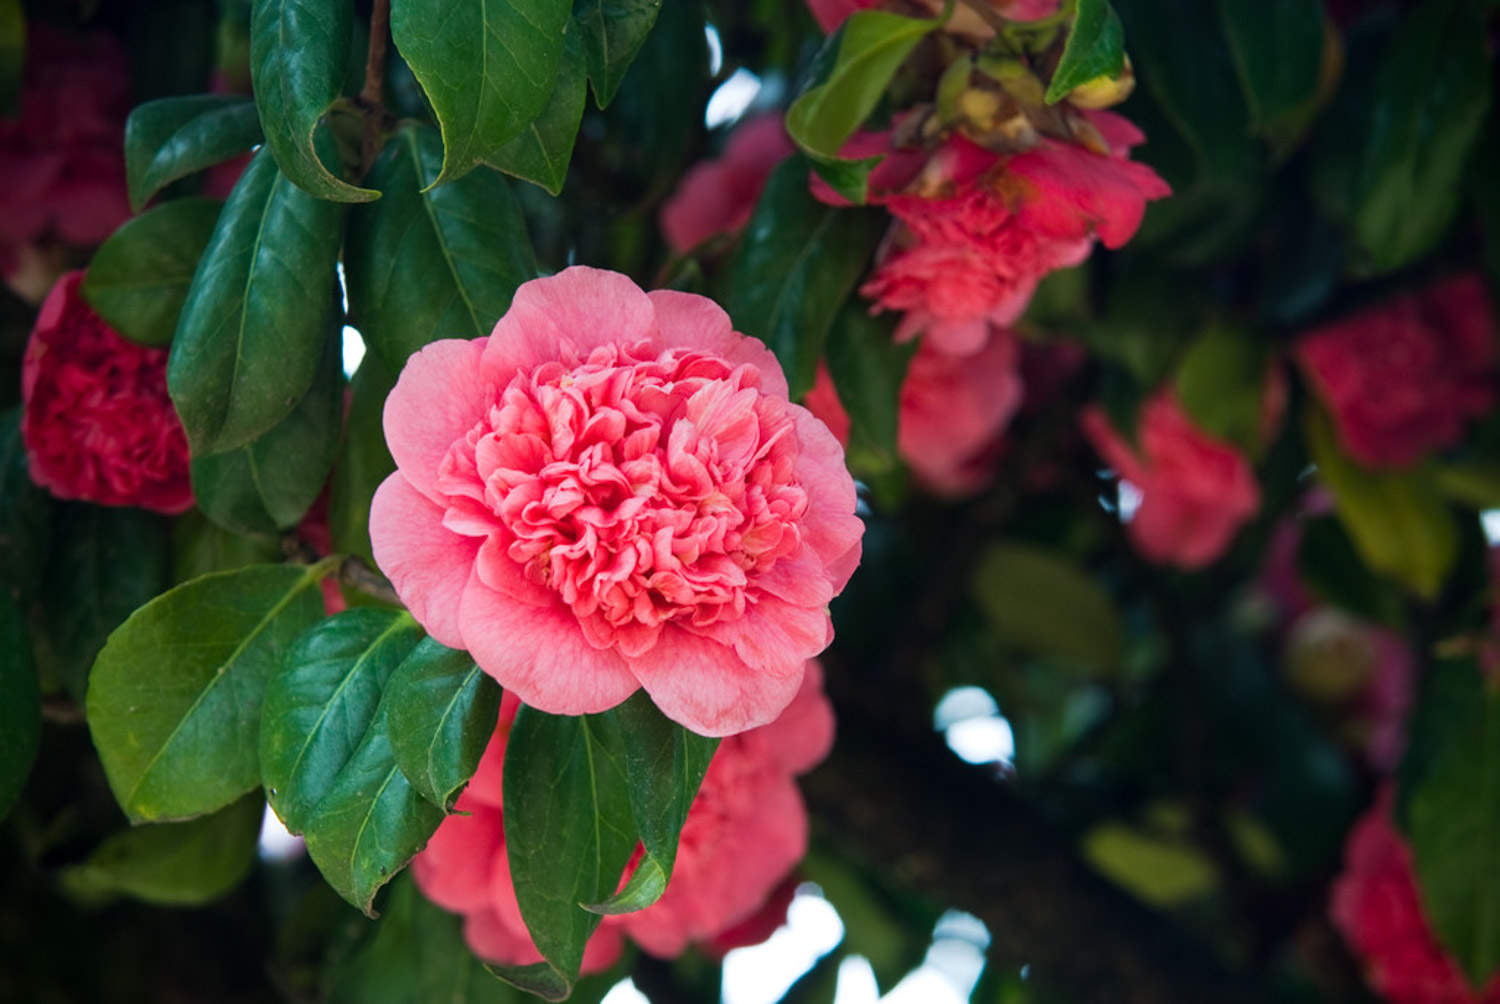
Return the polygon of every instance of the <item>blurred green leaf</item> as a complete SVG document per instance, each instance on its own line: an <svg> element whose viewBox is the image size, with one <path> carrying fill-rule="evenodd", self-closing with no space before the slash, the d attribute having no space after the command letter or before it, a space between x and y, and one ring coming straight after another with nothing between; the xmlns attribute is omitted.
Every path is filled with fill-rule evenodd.
<svg viewBox="0 0 1500 1004"><path fill-rule="evenodd" d="M517 286L538 274L522 213L504 177L483 167L452 183L425 191L440 171L442 147L436 131L414 125L403 129L387 146L371 171L370 181L386 193L379 203L355 208L351 216L345 263L352 324L363 334L369 348L391 372L399 372L410 354L439 338L474 338L488 335L508 308Z"/></svg>
<svg viewBox="0 0 1500 1004"><path fill-rule="evenodd" d="M18 104L24 73L26 54L27 28L23 0L0 0L0 116L8 117L12 115Z"/></svg>
<svg viewBox="0 0 1500 1004"><path fill-rule="evenodd" d="M1065 556L1023 542L996 542L987 548L974 574L975 595L994 633L1007 644L1035 656L1087 670L1112 671L1118 667L1123 646L1123 625L1110 597L1089 574Z"/></svg>
<svg viewBox="0 0 1500 1004"><path fill-rule="evenodd" d="M497 153L547 108L562 57L565 31L571 11L571 0L487 0L483 4L456 0L403 0L392 5L391 26L394 43L425 91L439 122L444 146L443 165L434 185L455 180Z"/></svg>
<svg viewBox="0 0 1500 1004"><path fill-rule="evenodd" d="M645 42L662 8L663 0L575 0L571 17L577 30L569 34L581 36L589 80L599 107L604 108L612 101L630 66Z"/></svg>
<svg viewBox="0 0 1500 1004"><path fill-rule="evenodd" d="M815 200L807 189L807 162L795 157L782 163L770 178L750 222L733 265L728 309L737 329L764 341L777 356L786 372L792 397L797 399L810 388L836 314L864 272L878 235L888 222L884 214L870 210L833 208Z"/></svg>
<svg viewBox="0 0 1500 1004"><path fill-rule="evenodd" d="M261 784L257 744L265 685L294 639L324 615L318 582L329 569L324 566L261 565L208 575L171 589L136 611L109 639L94 666L87 697L87 721L112 791L133 823L190 818L217 810Z"/></svg>
<svg viewBox="0 0 1500 1004"><path fill-rule="evenodd" d="M429 802L450 811L460 791L471 778L496 727L502 694L497 682L477 666L467 652L448 648L428 637L419 642L390 676L385 688L390 706L388 728L395 761L415 790Z"/></svg>
<svg viewBox="0 0 1500 1004"><path fill-rule="evenodd" d="M551 97L541 114L517 135L487 158L487 162L498 170L534 183L554 196L560 193L566 180L577 134L586 102L588 76L586 72L581 42L576 32L568 35Z"/></svg>
<svg viewBox="0 0 1500 1004"><path fill-rule="evenodd" d="M1264 445L1268 351L1246 330L1213 323L1190 345L1178 366L1174 386L1178 401L1192 420L1206 432L1235 444L1252 456L1258 455Z"/></svg>
<svg viewBox="0 0 1500 1004"><path fill-rule="evenodd" d="M40 696L30 640L21 611L7 594L0 593L0 820L4 819L19 796L29 775L39 744L41 728Z"/></svg>
<svg viewBox="0 0 1500 1004"><path fill-rule="evenodd" d="M1218 884L1217 869L1202 850L1178 839L1161 836L1117 822L1106 822L1095 827L1084 836L1081 849L1085 859L1102 873L1143 901L1159 907L1170 907L1201 898L1213 892Z"/></svg>
<svg viewBox="0 0 1500 1004"><path fill-rule="evenodd" d="M195 456L227 451L244 445L274 427L293 410L312 384L334 322L336 288L335 267L341 243L342 206L310 197L281 174L267 147L254 156L221 212L214 234L201 260L182 309L167 368L168 387Z"/></svg>
<svg viewBox="0 0 1500 1004"><path fill-rule="evenodd" d="M1500 508L1500 462L1473 461L1435 464L1432 470L1438 486L1446 496L1464 505L1479 510Z"/></svg>
<svg viewBox="0 0 1500 1004"><path fill-rule="evenodd" d="M163 98L134 107L126 123L125 162L132 209L139 211L156 193L173 182L249 150L263 139L254 101L238 95L204 94L184 97Z"/></svg>
<svg viewBox="0 0 1500 1004"><path fill-rule="evenodd" d="M378 486L396 467L386 446L382 425L383 405L396 378L377 355L368 352L351 382L351 396L344 435L337 457L330 491L329 522L332 545L336 552L361 555L373 566L374 561L368 528L372 496Z"/></svg>
<svg viewBox="0 0 1500 1004"><path fill-rule="evenodd" d="M88 894L121 893L160 906L201 906L225 895L247 877L253 864L265 805L259 794L252 794L217 812L186 822L153 824L131 828L108 837L83 863L66 868L60 877L67 888Z"/></svg>
<svg viewBox="0 0 1500 1004"><path fill-rule="evenodd" d="M349 184L328 168L328 152L320 155L315 138L321 120L341 94L352 29L353 6L345 0L253 0L250 31L251 72L256 105L266 141L282 173L302 190L319 198L343 202L363 202L379 198L379 192Z"/></svg>
<svg viewBox="0 0 1500 1004"><path fill-rule="evenodd" d="M1053 104L1063 99L1078 86L1100 77L1113 78L1123 72L1125 55L1123 26L1108 0L1076 0L1075 9L1061 56L1046 90L1045 99L1048 104Z"/></svg>
<svg viewBox="0 0 1500 1004"><path fill-rule="evenodd" d="M1263 135L1274 135L1305 116L1307 109L1316 101L1322 74L1325 41L1323 5L1317 0L1219 0L1220 16L1255 130Z"/></svg>
<svg viewBox="0 0 1500 1004"><path fill-rule="evenodd" d="M5 592L18 601L29 597L38 589L45 566L53 508L50 495L31 481L27 456L20 430L21 410L18 406L0 416L0 578Z"/></svg>
<svg viewBox="0 0 1500 1004"><path fill-rule="evenodd" d="M897 344L894 339L894 318L872 316L864 302L856 299L847 302L833 323L826 349L827 366L840 402L850 419L850 442L848 448L851 465L887 469L898 464L898 439L901 389L917 343Z"/></svg>
<svg viewBox="0 0 1500 1004"><path fill-rule="evenodd" d="M212 572L229 571L253 564L274 563L282 554L277 541L249 537L228 531L210 521L199 512L189 511L171 522L172 563L172 584L179 584Z"/></svg>
<svg viewBox="0 0 1500 1004"><path fill-rule="evenodd" d="M217 222L221 203L208 198L186 198L168 202L126 222L94 254L80 292L98 314L123 337L144 345L163 346L171 342L188 288Z"/></svg>
<svg viewBox="0 0 1500 1004"><path fill-rule="evenodd" d="M1401 624L1402 598L1398 591L1384 580L1370 575L1343 523L1335 516L1316 516L1303 521L1297 556L1299 578L1321 598L1365 619L1393 626Z"/></svg>

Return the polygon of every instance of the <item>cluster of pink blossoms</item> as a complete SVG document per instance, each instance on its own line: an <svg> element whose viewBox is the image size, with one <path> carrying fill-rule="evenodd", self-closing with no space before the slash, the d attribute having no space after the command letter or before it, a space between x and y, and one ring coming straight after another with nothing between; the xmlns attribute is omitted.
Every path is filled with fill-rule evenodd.
<svg viewBox="0 0 1500 1004"><path fill-rule="evenodd" d="M694 943L719 951L761 940L779 923L787 904L785 879L806 851L807 816L794 777L822 761L833 741L833 714L822 692L820 667L811 661L793 702L770 724L726 738L718 747L682 830L673 876L663 897L646 910L605 918L584 951L583 972L600 971L615 963L627 937L653 956L674 957ZM500 724L457 808L468 815L449 815L412 866L419 886L434 903L465 916L465 938L477 955L502 964L519 965L541 961L519 912L506 855L501 796L504 751L509 728L519 702L508 693L502 706Z"/></svg>

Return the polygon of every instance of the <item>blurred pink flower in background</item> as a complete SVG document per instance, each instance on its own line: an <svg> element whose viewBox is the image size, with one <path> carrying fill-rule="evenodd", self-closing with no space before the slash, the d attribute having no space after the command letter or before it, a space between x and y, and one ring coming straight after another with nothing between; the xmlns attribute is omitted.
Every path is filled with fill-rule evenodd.
<svg viewBox="0 0 1500 1004"><path fill-rule="evenodd" d="M672 196L664 202L660 215L661 229L673 251L682 255L712 236L736 232L748 222L761 192L776 165L794 152L794 146L786 133L779 112L748 119L736 126L720 159L701 161L686 172Z"/></svg>

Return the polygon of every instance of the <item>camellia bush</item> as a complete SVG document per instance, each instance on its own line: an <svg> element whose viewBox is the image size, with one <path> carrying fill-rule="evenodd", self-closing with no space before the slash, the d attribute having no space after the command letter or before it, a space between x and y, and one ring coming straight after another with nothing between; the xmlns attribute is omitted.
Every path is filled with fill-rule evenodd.
<svg viewBox="0 0 1500 1004"><path fill-rule="evenodd" d="M1468 0L0 0L0 785L0 1001L404 1002L877 1000L1019 1004L1303 1001L1500 1004L1500 554L1500 172L1500 6ZM797 911L821 900L838 933L810 948Z"/></svg>

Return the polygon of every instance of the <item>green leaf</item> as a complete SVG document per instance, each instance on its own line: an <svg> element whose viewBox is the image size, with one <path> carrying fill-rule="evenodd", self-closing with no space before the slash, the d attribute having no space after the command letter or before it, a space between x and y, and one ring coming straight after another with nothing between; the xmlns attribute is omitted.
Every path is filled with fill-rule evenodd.
<svg viewBox="0 0 1500 1004"><path fill-rule="evenodd" d="M644 43L662 8L663 0L575 0L572 17L575 27L569 34L581 36L587 67L587 73L599 108L606 107L613 99L631 64Z"/></svg>
<svg viewBox="0 0 1500 1004"><path fill-rule="evenodd" d="M870 175L883 158L873 157L858 159L827 159L813 156L811 160L813 169L829 186L846 199L857 205L864 205L868 197L868 184Z"/></svg>
<svg viewBox="0 0 1500 1004"><path fill-rule="evenodd" d="M1323 600L1346 609L1364 619L1396 627L1401 624L1403 597L1397 588L1386 580L1370 575L1351 538L1341 522L1335 516L1317 516L1304 520L1297 555L1297 570L1302 581Z"/></svg>
<svg viewBox="0 0 1500 1004"><path fill-rule="evenodd" d="M423 637L420 628L406 612L362 607L340 613L304 633L290 646L267 684L262 705L259 744L260 774L272 808L291 832L301 833L313 827L321 804L370 732L387 678Z"/></svg>
<svg viewBox="0 0 1500 1004"><path fill-rule="evenodd" d="M433 185L451 182L495 155L547 107L563 52L563 40L572 0L394 0L391 13L392 38L426 94L439 121L444 145L444 165Z"/></svg>
<svg viewBox="0 0 1500 1004"><path fill-rule="evenodd" d="M397 668L386 685L390 709L388 727L395 760L419 795L435 805L450 811L461 789L470 780L497 725L501 696L500 686L477 666L467 652L448 648L430 638L422 640Z"/></svg>
<svg viewBox="0 0 1500 1004"><path fill-rule="evenodd" d="M1364 271L1375 274L1391 271L1422 257L1436 245L1455 217L1461 198L1461 185L1470 151L1479 135L1494 92L1482 19L1466 0L1429 0L1405 19L1396 34L1369 101L1370 126L1365 135L1353 209L1355 236L1365 255Z"/></svg>
<svg viewBox="0 0 1500 1004"><path fill-rule="evenodd" d="M442 157L441 139L428 127L406 127L388 144L372 170L369 179L386 193L378 204L358 207L351 215L345 267L352 322L388 368L397 373L412 353L436 339L486 337L509 306L516 287L538 274L522 213L504 177L483 167L448 185L427 190L438 174Z"/></svg>
<svg viewBox="0 0 1500 1004"><path fill-rule="evenodd" d="M1334 495L1336 510L1368 568L1397 580L1425 600L1435 599L1457 556L1458 531L1454 519L1430 473L1421 469L1396 472L1365 471L1343 453L1327 415L1312 407L1307 414L1305 433L1311 457L1322 481Z"/></svg>
<svg viewBox="0 0 1500 1004"><path fill-rule="evenodd" d="M553 196L559 194L565 183L577 133L586 101L586 76L582 46L575 31L568 36L553 93L542 113L517 135L486 160L490 165L508 174L535 183Z"/></svg>
<svg viewBox="0 0 1500 1004"><path fill-rule="evenodd" d="M1493 461L1458 462L1434 464L1433 472L1439 487L1445 496L1477 510L1482 510L1500 507L1500 464Z"/></svg>
<svg viewBox="0 0 1500 1004"><path fill-rule="evenodd" d="M30 480L26 451L20 432L21 407L16 407L0 415L0 588L13 599L24 600L32 595L41 581L46 561L53 506L49 495Z"/></svg>
<svg viewBox="0 0 1500 1004"><path fill-rule="evenodd" d="M186 198L168 202L126 222L96 251L81 288L82 295L102 318L123 337L147 346L165 346L171 341L192 278L217 222L221 204L209 198Z"/></svg>
<svg viewBox="0 0 1500 1004"><path fill-rule="evenodd" d="M1060 554L1018 542L998 542L987 548L974 574L975 595L995 635L1009 645L1033 655L1088 670L1113 671L1120 663L1123 641L1123 623L1110 597L1088 573Z"/></svg>
<svg viewBox="0 0 1500 1004"><path fill-rule="evenodd" d="M52 674L60 679L71 696L80 701L84 698L91 668L111 633L135 611L167 586L169 570L167 521L158 515L137 509L73 503L58 508L52 547L43 579L43 617L45 652Z"/></svg>
<svg viewBox="0 0 1500 1004"><path fill-rule="evenodd" d="M347 0L254 0L251 15L250 46L251 71L255 100L266 142L283 174L303 190L319 198L343 202L364 202L379 198L379 192L349 184L328 169L314 142L319 123L339 96L348 59L353 7Z"/></svg>
<svg viewBox="0 0 1500 1004"><path fill-rule="evenodd" d="M824 46L836 46L837 55L827 76L802 93L791 105L785 122L790 137L808 154L823 158L837 158L843 145L874 110L893 76L918 42L937 26L938 21L908 17L877 10L861 10L852 14Z"/></svg>
<svg viewBox="0 0 1500 1004"><path fill-rule="evenodd" d="M40 696L31 643L21 611L7 594L0 593L0 820L4 819L21 793L36 755L41 731Z"/></svg>
<svg viewBox="0 0 1500 1004"><path fill-rule="evenodd" d="M262 698L267 682L294 639L324 615L317 584L332 565L326 562L314 566L264 565L208 575L172 589L138 610L112 635L95 664L86 700L89 726L112 791L133 822L192 818L221 808L261 784L258 745Z"/></svg>
<svg viewBox="0 0 1500 1004"><path fill-rule="evenodd" d="M848 302L836 317L825 349L828 368L841 404L850 418L849 462L879 469L890 469L898 463L898 436L900 392L917 343L897 344L894 339L894 319L872 316L863 303L856 300Z"/></svg>
<svg viewBox="0 0 1500 1004"><path fill-rule="evenodd" d="M186 822L154 824L130 829L110 836L82 863L63 870L61 877L66 887L76 892L125 894L152 904L167 906L200 906L222 897L245 879L254 863L265 802L254 793L215 813Z"/></svg>
<svg viewBox="0 0 1500 1004"><path fill-rule="evenodd" d="M609 728L594 716L554 716L523 705L515 718L507 743L503 783L503 815L508 860L520 912L545 962L532 966L492 970L503 979L550 999L563 999L576 981L585 945L602 918L581 908L580 904L602 902L614 892L636 842L621 750L609 746Z"/></svg>
<svg viewBox="0 0 1500 1004"><path fill-rule="evenodd" d="M199 512L190 511L172 521L171 529L172 547L172 583L177 584L214 572L234 570L252 564L275 563L281 556L280 542L244 536L228 531L211 522Z"/></svg>
<svg viewBox="0 0 1500 1004"><path fill-rule="evenodd" d="M396 466L385 443L382 425L383 405L397 378L375 353L367 353L351 381L350 399L344 436L339 449L330 490L329 525L333 548L336 552L361 555L373 566L374 561L368 526L373 493Z"/></svg>
<svg viewBox="0 0 1500 1004"><path fill-rule="evenodd" d="M238 95L203 94L194 96L163 98L134 107L126 123L125 154L127 179L132 209L138 212L159 191L175 181L241 154L262 141L261 127L254 102Z"/></svg>
<svg viewBox="0 0 1500 1004"><path fill-rule="evenodd" d="M23 0L0 0L0 116L9 117L17 107L23 79L26 55L27 28Z"/></svg>
<svg viewBox="0 0 1500 1004"><path fill-rule="evenodd" d="M605 915L637 911L652 905L661 897L671 876L681 830L720 740L697 735L665 717L644 691L639 691L627 701L597 717L615 732L611 742L622 751L627 793L633 819L645 852L625 888L590 910Z"/></svg>
<svg viewBox="0 0 1500 1004"><path fill-rule="evenodd" d="M175 334L167 371L168 387L195 456L223 452L242 446L276 426L295 408L313 382L335 314L336 271L343 207L308 195L280 174L268 148L262 148L251 161L224 207L190 287Z"/></svg>
<svg viewBox="0 0 1500 1004"><path fill-rule="evenodd" d="M1143 901L1157 907L1167 907L1202 898L1213 892L1218 884L1218 874L1213 862L1201 849L1185 841L1154 834L1117 822L1106 822L1095 827L1084 836L1081 849L1084 857L1093 867Z"/></svg>
<svg viewBox="0 0 1500 1004"><path fill-rule="evenodd" d="M889 222L885 214L870 210L830 207L813 198L807 188L807 162L793 157L774 171L747 227L733 267L728 310L738 329L765 342L776 354L786 372L793 399L810 389L829 333L837 313L864 272L879 234Z"/></svg>
<svg viewBox="0 0 1500 1004"><path fill-rule="evenodd" d="M193 489L199 507L212 521L235 533L267 536L297 526L322 491L339 444L343 385L340 348L337 339L330 337L325 343L323 364L318 375L296 408L280 423L250 443L229 452L195 457L191 462Z"/></svg>
<svg viewBox="0 0 1500 1004"><path fill-rule="evenodd" d="M1207 433L1238 446L1254 457L1264 447L1267 355L1264 347L1249 331L1213 324L1189 346L1178 366L1174 387L1179 402L1192 420Z"/></svg>
<svg viewBox="0 0 1500 1004"><path fill-rule="evenodd" d="M1048 85L1044 98L1049 105L1061 100L1077 87L1099 77L1112 78L1119 76L1124 68L1124 28L1108 0L1077 0L1075 11L1059 62Z"/></svg>
<svg viewBox="0 0 1500 1004"><path fill-rule="evenodd" d="M1301 115L1316 101L1321 81L1325 41L1323 6L1316 0L1218 0L1221 18L1254 128L1265 135Z"/></svg>
<svg viewBox="0 0 1500 1004"><path fill-rule="evenodd" d="M1460 964L1476 994L1500 969L1500 885L1487 879L1500 873L1500 688L1472 663L1439 663L1430 672L1448 675L1451 686L1428 690L1445 698L1442 739L1425 772L1408 793L1409 834L1424 912L1442 942Z"/></svg>

